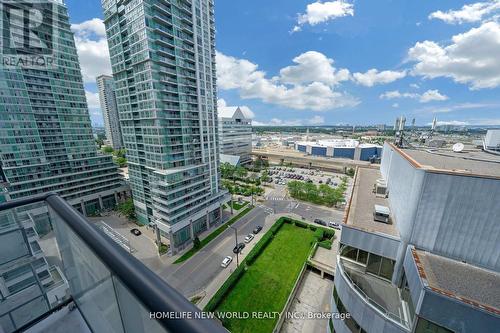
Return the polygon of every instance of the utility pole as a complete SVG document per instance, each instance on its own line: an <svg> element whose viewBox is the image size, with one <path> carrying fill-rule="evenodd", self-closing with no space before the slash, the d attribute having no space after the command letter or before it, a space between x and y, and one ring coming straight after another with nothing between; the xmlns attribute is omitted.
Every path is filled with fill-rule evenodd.
<svg viewBox="0 0 500 333"><path fill-rule="evenodd" d="M235 235L235 246L237 249L238 244L237 233L237 228L233 226L230 226L230 228L234 229ZM239 267L239 250L236 254L237 260L237 267Z"/></svg>

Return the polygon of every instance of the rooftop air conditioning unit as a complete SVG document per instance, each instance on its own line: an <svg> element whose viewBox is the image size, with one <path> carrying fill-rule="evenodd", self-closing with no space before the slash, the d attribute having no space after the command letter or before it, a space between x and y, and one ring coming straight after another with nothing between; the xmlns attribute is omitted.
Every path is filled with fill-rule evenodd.
<svg viewBox="0 0 500 333"><path fill-rule="evenodd" d="M382 179L378 179L375 185L375 193L377 197L381 197L385 198L388 197L388 190L386 181Z"/></svg>
<svg viewBox="0 0 500 333"><path fill-rule="evenodd" d="M388 207L379 205L374 205L374 213L373 211L374 220L380 222L388 224L390 223L390 211Z"/></svg>

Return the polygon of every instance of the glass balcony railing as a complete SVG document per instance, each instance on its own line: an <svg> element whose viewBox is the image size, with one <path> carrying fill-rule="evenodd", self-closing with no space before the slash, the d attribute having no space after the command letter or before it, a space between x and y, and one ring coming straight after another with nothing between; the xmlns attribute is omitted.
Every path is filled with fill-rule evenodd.
<svg viewBox="0 0 500 333"><path fill-rule="evenodd" d="M72 333L89 332L227 332L219 323L211 319L130 254L97 227L90 223L59 196L53 193L0 203L0 223L10 224L12 228L0 230L0 284L5 283L5 277L17 277L15 289L9 294L4 295L0 301L0 331L8 333L17 331L38 332L51 332L56 328L71 329ZM26 237L22 219L32 216L36 214L36 221L43 221L52 228L45 228L45 235L40 234L40 252L36 256ZM73 329L71 321L78 320L86 326L84 330ZM46 270L45 275L37 273L42 260ZM26 280L21 273L33 271L33 274L26 274ZM67 318L61 318L66 313Z"/></svg>
<svg viewBox="0 0 500 333"><path fill-rule="evenodd" d="M352 289L356 290L359 295L373 308L387 318L400 325L406 330L410 328L411 324L410 320L403 315L405 303L401 298L397 288L389 282L374 275L364 272L357 264L350 260L344 258L346 247L341 252L337 259L338 274L342 274L348 282Z"/></svg>

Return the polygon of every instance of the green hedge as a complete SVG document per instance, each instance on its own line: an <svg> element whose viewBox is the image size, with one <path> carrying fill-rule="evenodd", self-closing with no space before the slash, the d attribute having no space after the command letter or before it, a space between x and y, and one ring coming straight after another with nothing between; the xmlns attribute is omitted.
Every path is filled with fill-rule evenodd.
<svg viewBox="0 0 500 333"><path fill-rule="evenodd" d="M325 241L318 242L318 246L326 249L330 250L332 246L332 241L328 240L323 240Z"/></svg>
<svg viewBox="0 0 500 333"><path fill-rule="evenodd" d="M318 242L319 242L323 239L324 235L324 231L322 229L318 228L317 228L314 233L314 239Z"/></svg>
<svg viewBox="0 0 500 333"><path fill-rule="evenodd" d="M233 272L219 289L207 304L204 309L204 311L210 312L215 310L216 308L222 301L227 294L238 281L245 272L245 265L240 264L238 268Z"/></svg>
<svg viewBox="0 0 500 333"><path fill-rule="evenodd" d="M303 228L308 228L308 224L307 223L295 220L294 223L295 221L295 226Z"/></svg>
<svg viewBox="0 0 500 333"><path fill-rule="evenodd" d="M285 217L281 217L273 224L269 231L274 235L278 232L281 227L285 222L288 219Z"/></svg>

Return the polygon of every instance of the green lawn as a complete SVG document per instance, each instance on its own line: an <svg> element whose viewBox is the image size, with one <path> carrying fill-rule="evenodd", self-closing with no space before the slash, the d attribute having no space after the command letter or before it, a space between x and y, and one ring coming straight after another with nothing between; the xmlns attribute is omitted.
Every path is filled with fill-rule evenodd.
<svg viewBox="0 0 500 333"><path fill-rule="evenodd" d="M233 204L233 209L238 210L242 208L243 207L249 203L245 201L241 203L234 201Z"/></svg>
<svg viewBox="0 0 500 333"><path fill-rule="evenodd" d="M309 229L300 228L285 222L275 237L241 278L215 311L222 312L243 311L254 312L281 312L284 306L303 265L306 260L311 249L314 233ZM224 326L233 333L258 332L268 333L272 331L278 319L229 319L223 320Z"/></svg>
<svg viewBox="0 0 500 333"><path fill-rule="evenodd" d="M232 218L227 222L215 230L202 240L199 249L192 248L186 252L173 263L175 264L183 262L191 257L202 248L205 246L216 237L224 231L230 226L250 211L253 207L248 207L242 211L237 215Z"/></svg>

